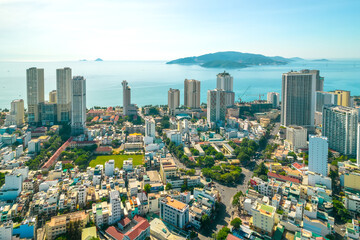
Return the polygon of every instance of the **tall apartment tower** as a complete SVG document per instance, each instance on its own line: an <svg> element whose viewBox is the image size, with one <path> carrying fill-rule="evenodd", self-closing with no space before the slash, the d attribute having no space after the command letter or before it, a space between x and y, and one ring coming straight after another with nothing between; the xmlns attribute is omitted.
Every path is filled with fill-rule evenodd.
<svg viewBox="0 0 360 240"><path fill-rule="evenodd" d="M151 117L147 117L145 120L145 134L146 138L147 136L155 138L155 120Z"/></svg>
<svg viewBox="0 0 360 240"><path fill-rule="evenodd" d="M321 136L310 135L309 138L309 167L308 165L309 171L310 171L321 174L321 175L326 176L328 175L328 141L327 137Z"/></svg>
<svg viewBox="0 0 360 240"><path fill-rule="evenodd" d="M72 97L71 101L72 105L71 118L71 125L72 135L78 135L83 134L85 129L86 115L86 81L84 77L82 76L74 76L72 80Z"/></svg>
<svg viewBox="0 0 360 240"><path fill-rule="evenodd" d="M357 165L360 166L360 123L358 123L357 132Z"/></svg>
<svg viewBox="0 0 360 240"><path fill-rule="evenodd" d="M190 79L185 79L184 84L184 104L186 107L193 108L200 108L200 81L194 80L195 79L188 80Z"/></svg>
<svg viewBox="0 0 360 240"><path fill-rule="evenodd" d="M7 126L13 125L20 126L24 124L24 101L23 99L19 99L17 100L13 100L11 103L11 109L9 115L6 115L5 124Z"/></svg>
<svg viewBox="0 0 360 240"><path fill-rule="evenodd" d="M355 156L356 154L358 123L358 113L357 109L348 107L340 106L324 106L323 111L323 120L322 135L328 137L329 147L330 148L342 154Z"/></svg>
<svg viewBox="0 0 360 240"><path fill-rule="evenodd" d="M337 95L337 105L348 107L350 107L351 106L350 91L339 90L336 90L332 92Z"/></svg>
<svg viewBox="0 0 360 240"><path fill-rule="evenodd" d="M296 125L306 127L311 129L314 125L315 105L316 76L317 76L316 72L307 70L303 70L299 72L290 72L282 74L282 94L281 117L281 123L283 126Z"/></svg>
<svg viewBox="0 0 360 240"><path fill-rule="evenodd" d="M217 123L219 121L225 121L226 111L225 97L226 93L224 90L220 89L216 89L212 90L208 90L207 97L207 120L209 124L213 123Z"/></svg>
<svg viewBox="0 0 360 240"><path fill-rule="evenodd" d="M320 71L318 70L311 70L305 69L301 71L304 72L308 72L314 74L315 74L316 84L316 89L314 90L319 91L323 91L324 81L324 77L321 77L320 75Z"/></svg>
<svg viewBox="0 0 360 240"><path fill-rule="evenodd" d="M338 95L333 92L329 92L317 91L316 94L316 106L315 111L320 112L322 112L324 105L337 105L338 101Z"/></svg>
<svg viewBox="0 0 360 240"><path fill-rule="evenodd" d="M40 114L41 110L39 106L39 104L44 102L44 69L38 69L34 67L32 68L27 69L27 89L28 119L29 124L36 124L40 122L41 118Z"/></svg>
<svg viewBox="0 0 360 240"><path fill-rule="evenodd" d="M168 108L169 114L173 115L175 110L176 109L180 107L180 93L179 89L174 89L170 88L168 92Z"/></svg>
<svg viewBox="0 0 360 240"><path fill-rule="evenodd" d="M267 93L267 101L268 103L272 103L273 107L273 108L277 108L279 106L280 102L280 94L275 92L271 92Z"/></svg>
<svg viewBox="0 0 360 240"><path fill-rule="evenodd" d="M123 115L129 115L129 110L131 103L131 89L128 85L128 83L125 79L122 83L123 89Z"/></svg>
<svg viewBox="0 0 360 240"><path fill-rule="evenodd" d="M235 94L233 91L233 77L228 73L224 71L223 73L219 73L217 76L217 89L223 89L225 92L225 103L227 107L233 106L235 102Z"/></svg>
<svg viewBox="0 0 360 240"><path fill-rule="evenodd" d="M65 67L67 68L57 69L56 71L57 85L57 89L56 93L57 97L57 121L60 122L65 123L70 122L71 118L71 109L72 87L72 72L71 68Z"/></svg>
<svg viewBox="0 0 360 240"><path fill-rule="evenodd" d="M55 103L56 105L57 101L57 91L55 90L51 90L53 91L49 92L49 103Z"/></svg>

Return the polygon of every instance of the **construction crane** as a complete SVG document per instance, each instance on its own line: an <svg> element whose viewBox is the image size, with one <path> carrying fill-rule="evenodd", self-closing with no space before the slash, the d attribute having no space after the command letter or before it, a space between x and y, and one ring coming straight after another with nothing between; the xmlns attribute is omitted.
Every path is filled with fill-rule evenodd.
<svg viewBox="0 0 360 240"><path fill-rule="evenodd" d="M249 86L248 86L241 96L238 97L239 101L239 103L242 103L242 99L246 92L250 89L251 85Z"/></svg>

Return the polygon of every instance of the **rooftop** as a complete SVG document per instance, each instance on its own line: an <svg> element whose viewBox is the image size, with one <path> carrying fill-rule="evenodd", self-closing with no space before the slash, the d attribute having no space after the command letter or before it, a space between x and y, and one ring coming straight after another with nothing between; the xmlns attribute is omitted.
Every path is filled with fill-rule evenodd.
<svg viewBox="0 0 360 240"><path fill-rule="evenodd" d="M179 201L171 198L172 197L167 196L169 197L166 197L166 204L170 206L179 210L184 210L182 209L186 208L187 205L186 204Z"/></svg>

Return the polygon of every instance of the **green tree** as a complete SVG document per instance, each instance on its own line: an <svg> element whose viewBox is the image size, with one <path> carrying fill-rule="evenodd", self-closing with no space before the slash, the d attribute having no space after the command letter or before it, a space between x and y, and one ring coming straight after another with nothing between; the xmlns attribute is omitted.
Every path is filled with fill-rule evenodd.
<svg viewBox="0 0 360 240"><path fill-rule="evenodd" d="M150 193L151 189L151 185L149 184L145 184L144 189L144 190L147 194Z"/></svg>
<svg viewBox="0 0 360 240"><path fill-rule="evenodd" d="M231 221L230 225L231 224L234 228L239 229L239 228L242 223L241 219L239 218L235 218Z"/></svg>
<svg viewBox="0 0 360 240"><path fill-rule="evenodd" d="M224 227L216 234L215 239L218 240L225 240L230 232L230 229L226 227Z"/></svg>
<svg viewBox="0 0 360 240"><path fill-rule="evenodd" d="M167 183L165 189L166 190L171 190L172 188L172 184L171 183Z"/></svg>
<svg viewBox="0 0 360 240"><path fill-rule="evenodd" d="M210 224L210 218L207 214L203 214L205 215L202 215L201 220L201 226L205 228L208 228Z"/></svg>

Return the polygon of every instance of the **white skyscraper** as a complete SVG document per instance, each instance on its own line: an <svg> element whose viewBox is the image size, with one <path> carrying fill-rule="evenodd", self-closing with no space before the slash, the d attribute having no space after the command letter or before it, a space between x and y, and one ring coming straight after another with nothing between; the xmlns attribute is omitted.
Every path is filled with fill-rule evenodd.
<svg viewBox="0 0 360 240"><path fill-rule="evenodd" d="M105 163L105 175L110 177L114 175L114 173L115 163L113 159L110 160L106 162Z"/></svg>
<svg viewBox="0 0 360 240"><path fill-rule="evenodd" d="M155 138L155 120L151 117L147 117L145 120L145 136L147 137L151 137Z"/></svg>
<svg viewBox="0 0 360 240"><path fill-rule="evenodd" d="M221 89L215 89L213 90L208 90L207 99L207 120L209 124L213 123L217 123L219 121L225 121L226 112L225 95L225 91Z"/></svg>
<svg viewBox="0 0 360 240"><path fill-rule="evenodd" d="M217 76L217 89L221 89L225 91L225 105L228 107L233 106L235 101L235 94L233 91L233 77L228 73L224 71L223 73L219 73Z"/></svg>
<svg viewBox="0 0 360 240"><path fill-rule="evenodd" d="M314 125L315 111L315 95L317 75L317 71L303 70L299 72L290 72L282 74L282 94L281 117L281 124L285 126L294 125L306 127L312 129Z"/></svg>
<svg viewBox="0 0 360 240"><path fill-rule="evenodd" d="M11 107L10 114L8 115L6 115L5 125L7 126L14 125L20 126L24 124L24 100L20 99L18 100L13 100L11 103Z"/></svg>
<svg viewBox="0 0 360 240"><path fill-rule="evenodd" d="M180 93L179 89L174 89L170 88L170 90L168 92L168 106L169 112L171 115L174 114L175 109L180 107Z"/></svg>
<svg viewBox="0 0 360 240"><path fill-rule="evenodd" d="M195 79L188 80L190 79L185 79L184 84L184 104L186 107L193 108L200 108L200 81L194 80Z"/></svg>
<svg viewBox="0 0 360 240"><path fill-rule="evenodd" d="M321 174L324 176L328 176L328 140L325 136L320 136L310 135L309 138L309 165L308 167L309 171Z"/></svg>
<svg viewBox="0 0 360 240"><path fill-rule="evenodd" d="M84 77L80 76L74 76L72 82L72 96L71 103L72 101L71 121L72 135L79 135L84 133L86 120L86 81Z"/></svg>
<svg viewBox="0 0 360 240"><path fill-rule="evenodd" d="M32 68L27 69L27 98L28 110L27 108L28 114L28 122L31 124L36 124L40 122L41 118L40 114L41 110L39 108L39 104L44 102L44 69L38 69L34 67Z"/></svg>
<svg viewBox="0 0 360 240"><path fill-rule="evenodd" d="M56 77L57 83L56 81L57 89L56 93L57 103L57 121L60 122L66 123L70 121L71 115L71 111L72 79L72 72L71 68L67 68L57 69L56 72Z"/></svg>
<svg viewBox="0 0 360 240"><path fill-rule="evenodd" d="M267 101L268 103L272 103L274 108L277 108L279 105L280 100L280 96L279 93L274 92L271 92L267 93Z"/></svg>
<svg viewBox="0 0 360 240"><path fill-rule="evenodd" d="M342 154L355 156L357 152L356 148L358 124L358 110L354 108L341 106L335 106L325 105L323 109L322 131L322 135L327 137L329 142L329 148L334 150Z"/></svg>

